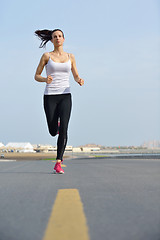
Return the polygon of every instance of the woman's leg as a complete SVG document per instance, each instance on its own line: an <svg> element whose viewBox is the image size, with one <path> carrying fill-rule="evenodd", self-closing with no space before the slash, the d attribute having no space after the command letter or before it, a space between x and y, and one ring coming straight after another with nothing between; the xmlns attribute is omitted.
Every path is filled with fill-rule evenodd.
<svg viewBox="0 0 160 240"><path fill-rule="evenodd" d="M52 136L56 136L58 131L58 108L57 110L58 96L56 95L44 95L44 108L46 116L49 132Z"/></svg>
<svg viewBox="0 0 160 240"><path fill-rule="evenodd" d="M71 94L63 94L60 103L58 105L58 115L60 118L60 122L59 135L57 143L57 159L62 160L63 158L63 156L67 142L68 137L67 135L68 125L71 113L72 103Z"/></svg>

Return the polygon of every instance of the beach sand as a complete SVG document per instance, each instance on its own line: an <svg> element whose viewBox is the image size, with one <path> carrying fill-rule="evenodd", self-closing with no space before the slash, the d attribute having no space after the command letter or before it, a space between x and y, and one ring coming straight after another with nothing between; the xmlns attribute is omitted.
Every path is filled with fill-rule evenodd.
<svg viewBox="0 0 160 240"><path fill-rule="evenodd" d="M22 160L41 160L45 159L56 158L56 153L45 153L41 152L43 153L0 153L0 158L2 154L3 156L4 154L4 159ZM0 159L2 159L1 157Z"/></svg>

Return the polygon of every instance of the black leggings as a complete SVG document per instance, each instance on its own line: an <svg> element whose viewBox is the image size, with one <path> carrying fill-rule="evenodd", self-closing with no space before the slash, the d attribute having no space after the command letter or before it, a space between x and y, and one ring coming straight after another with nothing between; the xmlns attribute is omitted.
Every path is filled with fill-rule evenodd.
<svg viewBox="0 0 160 240"><path fill-rule="evenodd" d="M59 134L57 144L57 158L55 159L59 159L62 160L65 149L67 142L67 135L68 125L70 117L72 105L72 100L70 92L69 94L51 95L44 95L44 108L46 116L49 132L52 136L56 136L59 130ZM58 119L60 119L60 126L58 129Z"/></svg>

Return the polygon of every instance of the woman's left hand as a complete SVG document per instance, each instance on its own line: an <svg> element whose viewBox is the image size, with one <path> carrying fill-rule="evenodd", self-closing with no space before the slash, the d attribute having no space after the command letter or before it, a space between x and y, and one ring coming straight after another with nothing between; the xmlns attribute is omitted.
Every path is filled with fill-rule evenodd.
<svg viewBox="0 0 160 240"><path fill-rule="evenodd" d="M80 86L84 85L84 80L80 78L79 77L78 81L77 81Z"/></svg>

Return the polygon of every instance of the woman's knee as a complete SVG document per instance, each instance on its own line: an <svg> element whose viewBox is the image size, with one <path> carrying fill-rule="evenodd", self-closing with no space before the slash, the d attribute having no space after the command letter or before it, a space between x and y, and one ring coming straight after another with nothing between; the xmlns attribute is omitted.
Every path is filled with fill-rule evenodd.
<svg viewBox="0 0 160 240"><path fill-rule="evenodd" d="M49 129L49 131L50 135L54 137L55 136L57 135L57 130Z"/></svg>

